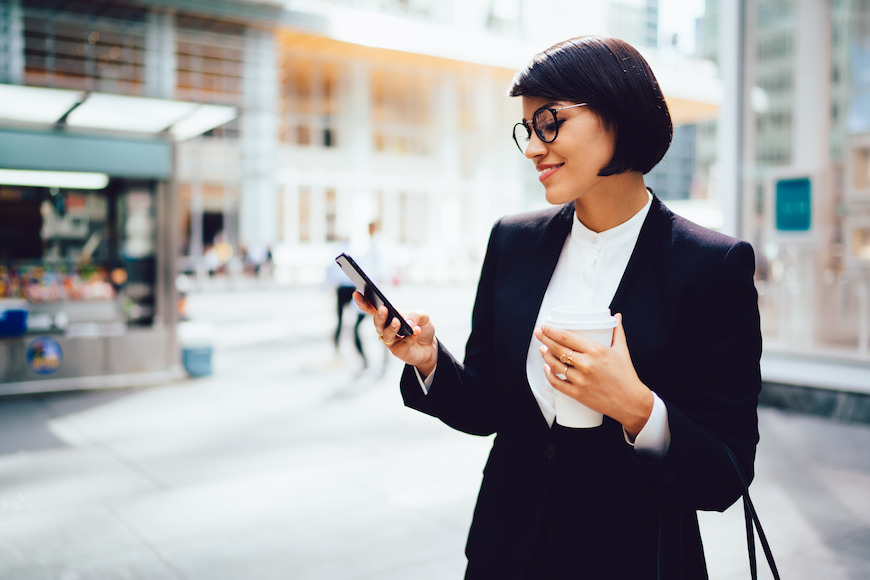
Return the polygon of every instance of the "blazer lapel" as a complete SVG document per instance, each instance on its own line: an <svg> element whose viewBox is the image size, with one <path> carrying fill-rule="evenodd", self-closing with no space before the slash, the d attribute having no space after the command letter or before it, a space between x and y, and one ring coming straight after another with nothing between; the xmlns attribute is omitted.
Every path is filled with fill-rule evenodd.
<svg viewBox="0 0 870 580"><path fill-rule="evenodd" d="M637 284L645 277L648 272L649 261L655 251L656 240L660 239L663 206L657 197L653 197L652 203L648 214L643 224L634 248L610 306L612 312L619 312L640 292L646 291Z"/></svg>
<svg viewBox="0 0 870 580"><path fill-rule="evenodd" d="M671 291L667 286L664 279L666 267L664 259L665 249L670 242L671 212L654 196L650 210L641 230L625 271L610 306L612 312L623 314L623 325L633 363L640 376L654 364L655 342L667 324L668 295Z"/></svg>
<svg viewBox="0 0 870 580"><path fill-rule="evenodd" d="M541 413L530 387L526 374L526 363L529 344L543 299L566 239L571 230L575 207L570 203L563 206L550 220L537 242L529 243L522 251L522 256L517 256L516 263L520 266L510 278L510 299L514 313L506 330L504 340L500 341L510 352L509 359L513 367L511 372L522 378L521 387L515 394L522 402L517 409L529 410L527 417L538 428L549 431L549 426Z"/></svg>
<svg viewBox="0 0 870 580"><path fill-rule="evenodd" d="M529 244L527 257L529 269L517 273L520 278L514 280L518 289L515 295L517 307L513 328L516 334L507 343L516 346L517 350L513 355L515 360L522 360L523 376L529 338L533 332L542 301L559 258L566 239L570 232L574 213L573 204L566 204L553 217L547 225L537 245Z"/></svg>

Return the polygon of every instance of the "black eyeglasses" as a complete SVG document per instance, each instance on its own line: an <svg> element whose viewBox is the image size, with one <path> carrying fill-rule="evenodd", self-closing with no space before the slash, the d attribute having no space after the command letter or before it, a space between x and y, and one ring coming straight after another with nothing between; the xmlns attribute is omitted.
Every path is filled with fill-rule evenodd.
<svg viewBox="0 0 870 580"><path fill-rule="evenodd" d="M586 102L557 108L544 106L536 110L532 117L531 128L528 121L522 121L517 123L513 129L513 139L522 153L525 154L530 142L532 128L540 140L545 143L552 143L557 137L560 123L557 118L557 112L567 109L588 105Z"/></svg>

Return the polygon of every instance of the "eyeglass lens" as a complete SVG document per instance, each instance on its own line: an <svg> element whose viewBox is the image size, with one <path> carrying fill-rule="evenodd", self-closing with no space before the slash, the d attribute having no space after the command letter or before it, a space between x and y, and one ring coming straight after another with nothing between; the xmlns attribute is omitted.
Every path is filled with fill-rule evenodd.
<svg viewBox="0 0 870 580"><path fill-rule="evenodd" d="M524 154L528 147L531 135L530 125L533 128L536 134L543 142L549 143L555 140L558 132L558 127L556 115L556 110L545 108L540 108L534 114L531 123L525 122L517 123L514 128L514 140Z"/></svg>

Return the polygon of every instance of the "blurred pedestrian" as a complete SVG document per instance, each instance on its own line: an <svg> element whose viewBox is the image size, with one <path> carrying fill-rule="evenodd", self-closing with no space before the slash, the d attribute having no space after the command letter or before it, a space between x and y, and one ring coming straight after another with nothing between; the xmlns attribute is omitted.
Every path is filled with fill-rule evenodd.
<svg viewBox="0 0 870 580"><path fill-rule="evenodd" d="M334 289L336 300L336 326L333 337L335 354L336 358L340 358L340 341L343 322L344 309L353 302L353 294L355 288L347 277L341 270L337 264L332 262L327 269L327 281ZM359 328L366 315L361 311L357 311L357 315L353 330L354 345L362 360L362 368L367 368L368 362L359 333ZM347 241L342 241L340 251L345 251L348 246Z"/></svg>
<svg viewBox="0 0 870 580"><path fill-rule="evenodd" d="M267 245L260 242L252 242L246 252L245 260L250 268L255 278L259 278L262 269L267 268L271 258L271 254Z"/></svg>
<svg viewBox="0 0 870 580"><path fill-rule="evenodd" d="M357 261L372 281L383 291L386 286L393 283L396 278L393 263L390 257L390 252L379 221L375 220L368 223L368 243L366 247L362 248ZM380 371L382 375L386 372L390 356L389 351L385 351Z"/></svg>
<svg viewBox="0 0 870 580"><path fill-rule="evenodd" d="M537 167L550 209L500 219L493 227L480 278L464 362L457 361L438 338L428 315L417 311L403 313L414 329L413 336L398 337L399 320L387 320L386 308L376 311L358 292L354 297L361 309L373 315L376 332L392 353L406 363L400 386L405 404L472 435L496 435L486 467L466 547L466 579L526 580L576 578L639 579L708 577L695 510L726 510L743 492L728 450L751 481L758 435L757 410L761 342L752 246L747 243L705 229L672 213L645 185L643 176L663 158L673 135L667 104L647 63L633 47L615 38L588 36L562 42L541 53L516 75L509 93L522 98L523 118L513 129L519 151ZM617 317L610 347L545 323L552 306L609 307ZM599 424L579 429L560 425L555 396L571 398L602 417Z"/></svg>
<svg viewBox="0 0 870 580"><path fill-rule="evenodd" d="M221 264L218 251L213 244L206 247L203 256L203 265L209 276L214 276Z"/></svg>

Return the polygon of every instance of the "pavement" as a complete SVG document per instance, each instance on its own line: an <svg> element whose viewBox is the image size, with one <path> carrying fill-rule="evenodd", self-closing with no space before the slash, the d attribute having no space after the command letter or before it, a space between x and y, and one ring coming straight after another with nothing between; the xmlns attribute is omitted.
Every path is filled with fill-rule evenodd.
<svg viewBox="0 0 870 580"><path fill-rule="evenodd" d="M234 290L214 288L190 296L189 313L214 344L213 375L146 388L81 391L0 399L0 580L267 580L441 580L462 578L464 567L463 547L490 439L456 433L433 419L402 407L397 385L401 365L385 358L367 320L362 328L369 364L364 370L351 342L352 316L347 316L339 353L333 351L334 297L326 288L289 288L256 284ZM761 439L752 494L784 579L870 579L870 427L764 408L760 410ZM399 306L425 305L438 323L439 337L457 353L463 351L474 288L458 285L430 287L402 286L388 291ZM739 504L723 513L699 514L711 578L725 580L749 578L742 513Z"/></svg>

